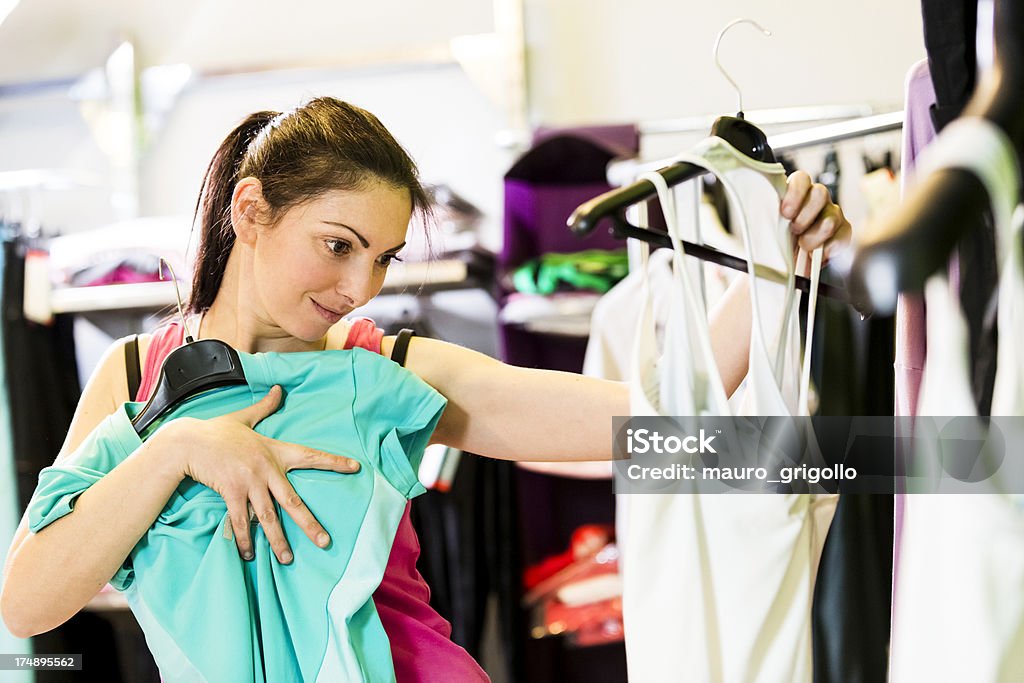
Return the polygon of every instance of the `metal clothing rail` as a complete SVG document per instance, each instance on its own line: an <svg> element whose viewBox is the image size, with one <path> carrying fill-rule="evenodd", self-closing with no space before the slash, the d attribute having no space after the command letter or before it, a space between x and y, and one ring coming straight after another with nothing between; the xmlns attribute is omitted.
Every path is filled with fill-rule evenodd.
<svg viewBox="0 0 1024 683"><path fill-rule="evenodd" d="M745 116L747 120L759 126L803 123L844 119L860 119L876 113L876 108L868 104L855 104L853 105L828 105L778 108L746 111ZM641 135L674 134L709 130L718 117L714 114L688 117L640 122L637 127Z"/></svg>
<svg viewBox="0 0 1024 683"><path fill-rule="evenodd" d="M806 147L832 143L901 129L904 122L905 112L901 110L892 112L865 117L858 119L813 127L808 129L769 136L769 143L775 152L786 152Z"/></svg>
<svg viewBox="0 0 1024 683"><path fill-rule="evenodd" d="M588 201L577 207L566 223L574 233L583 236L593 231L601 220L611 217L616 234L644 240L660 246L672 246L667 236L631 225L625 218L624 213L627 207L655 197L657 192L653 184L646 180L640 180L629 185L612 190ZM851 121L815 127L803 131L781 134L767 140L774 151L781 152L901 129L903 121L903 112L892 112ZM706 173L705 169L683 162L668 163L663 161L651 164L637 165L632 168L634 175L649 169L664 176L669 187ZM703 245L692 244L684 241L683 246L687 254L730 268L746 272L749 264L744 260ZM818 289L820 295L850 303L846 290L821 282ZM786 282L786 274L759 264L754 264L755 275L772 280ZM796 288L806 292L810 290L810 282L806 277L796 276Z"/></svg>

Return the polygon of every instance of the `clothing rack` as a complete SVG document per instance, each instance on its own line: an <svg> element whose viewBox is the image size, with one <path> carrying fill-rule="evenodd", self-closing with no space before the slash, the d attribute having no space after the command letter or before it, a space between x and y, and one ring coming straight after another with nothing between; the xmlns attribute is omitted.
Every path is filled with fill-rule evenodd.
<svg viewBox="0 0 1024 683"><path fill-rule="evenodd" d="M644 240L658 246L671 247L671 240L665 235L633 226L623 217L626 207L654 198L658 193L653 184L646 180L640 180L629 185L609 191L578 206L567 222L570 230L582 237L593 231L602 219L611 218L616 235ZM901 129L903 122L903 112L899 111L782 134L769 138L769 144L775 152L781 152ZM684 241L683 246L688 255L746 273L748 265L745 260L704 245L693 244ZM651 169L662 175L670 187L704 174L706 169L684 162L654 162L661 168ZM847 303L852 303L846 291L834 285L819 283L818 294ZM787 282L786 273L755 263L754 271L757 276L778 282ZM805 292L810 291L810 280L801 276L796 276L796 287ZM637 166L636 171L647 170ZM857 307L863 313L868 312Z"/></svg>
<svg viewBox="0 0 1024 683"><path fill-rule="evenodd" d="M783 124L793 124L839 120L860 119L877 113L876 108L868 104L854 104L850 105L829 105L792 107L745 111L745 117L760 126ZM718 117L713 114L689 117L646 121L638 124L637 129L642 136L696 132L709 130Z"/></svg>

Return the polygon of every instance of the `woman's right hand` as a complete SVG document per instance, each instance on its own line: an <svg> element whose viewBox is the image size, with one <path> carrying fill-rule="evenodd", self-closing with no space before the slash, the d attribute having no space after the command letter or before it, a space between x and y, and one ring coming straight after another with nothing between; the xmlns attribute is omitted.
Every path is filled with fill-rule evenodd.
<svg viewBox="0 0 1024 683"><path fill-rule="evenodd" d="M244 409L212 419L183 418L169 422L164 428L188 443L181 473L218 492L225 502L239 552L245 560L254 557L250 531L250 503L278 560L284 564L290 563L293 557L276 511L274 499L317 546L326 547L330 542L329 536L293 488L284 473L294 469L315 469L346 473L357 472L360 466L358 461L264 436L254 431L255 425L278 409L282 395L281 387L275 385L260 401Z"/></svg>

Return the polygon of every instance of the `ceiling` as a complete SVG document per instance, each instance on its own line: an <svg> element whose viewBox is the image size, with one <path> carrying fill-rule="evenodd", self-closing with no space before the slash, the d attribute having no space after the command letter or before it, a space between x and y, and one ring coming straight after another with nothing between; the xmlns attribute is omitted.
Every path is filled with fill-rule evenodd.
<svg viewBox="0 0 1024 683"><path fill-rule="evenodd" d="M139 67L184 63L206 72L254 70L305 66L328 67L419 54L461 35L486 33L495 30L492 3L475 0L440 0L428 3L405 0L375 0L367 3L348 0L292 0L285 2L266 0L176 0L167 3L144 0L22 0L0 26L0 87L79 77L92 68L102 66L113 50L126 39L134 43Z"/></svg>

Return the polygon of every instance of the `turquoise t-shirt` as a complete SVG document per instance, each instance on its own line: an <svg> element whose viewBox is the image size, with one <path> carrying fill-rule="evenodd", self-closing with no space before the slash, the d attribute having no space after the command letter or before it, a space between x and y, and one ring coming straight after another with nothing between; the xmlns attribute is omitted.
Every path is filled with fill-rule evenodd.
<svg viewBox="0 0 1024 683"><path fill-rule="evenodd" d="M260 525L253 527L254 560L246 562L238 554L222 497L212 489L186 478L110 582L126 595L165 681L395 681L389 643L371 597L380 582L407 499L424 492L416 473L424 450L446 404L446 399L410 372L378 354L358 349L307 353L239 354L248 384L215 389L193 397L165 415L153 428L178 417L211 418L241 409L262 398L275 383L286 392L281 408L256 425L258 433L359 460L362 469L354 474L298 469L286 474L292 485L333 539L328 549L319 549L278 505L278 513L295 558L289 566L277 562ZM144 405L128 402L103 421L68 459L42 471L28 513L33 533L72 511L77 496L130 455L142 442L129 421Z"/></svg>

